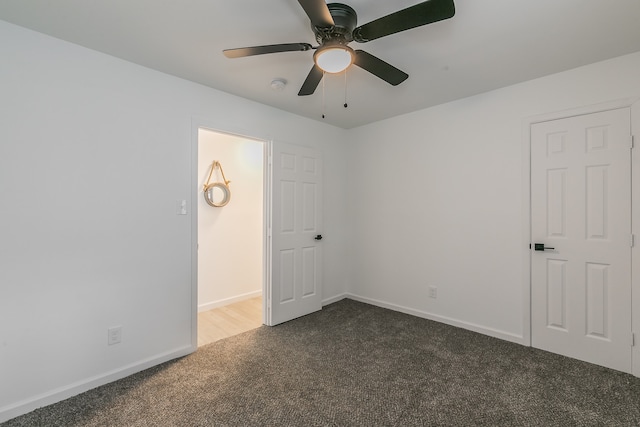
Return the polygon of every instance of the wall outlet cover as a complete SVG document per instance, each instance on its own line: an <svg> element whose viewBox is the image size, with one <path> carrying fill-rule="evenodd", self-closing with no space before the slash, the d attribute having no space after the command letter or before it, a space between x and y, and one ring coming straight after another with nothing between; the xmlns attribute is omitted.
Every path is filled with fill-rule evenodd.
<svg viewBox="0 0 640 427"><path fill-rule="evenodd" d="M108 329L108 345L112 345L120 343L122 340L122 328L121 326L117 326Z"/></svg>

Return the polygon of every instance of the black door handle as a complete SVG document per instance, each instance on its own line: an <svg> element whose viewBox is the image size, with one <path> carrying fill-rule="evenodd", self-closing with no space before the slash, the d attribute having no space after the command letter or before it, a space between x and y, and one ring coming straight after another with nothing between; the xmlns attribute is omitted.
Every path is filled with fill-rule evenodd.
<svg viewBox="0 0 640 427"><path fill-rule="evenodd" d="M315 236L314 239L320 241L318 240L322 240L323 236L319 234Z"/></svg>
<svg viewBox="0 0 640 427"><path fill-rule="evenodd" d="M534 245L534 249L537 251L543 251L548 249L549 250L553 250L556 248L550 247L545 247L543 243L535 243Z"/></svg>

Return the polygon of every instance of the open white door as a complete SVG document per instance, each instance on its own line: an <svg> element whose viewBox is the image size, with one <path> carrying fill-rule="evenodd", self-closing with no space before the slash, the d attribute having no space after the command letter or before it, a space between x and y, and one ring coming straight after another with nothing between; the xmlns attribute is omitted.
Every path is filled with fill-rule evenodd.
<svg viewBox="0 0 640 427"><path fill-rule="evenodd" d="M625 108L533 124L531 131L531 163L532 249L531 256L532 346L629 373L632 353L631 314L631 205L630 116L629 109Z"/></svg>
<svg viewBox="0 0 640 427"><path fill-rule="evenodd" d="M266 314L266 324L272 326L320 310L322 305L322 158L318 152L310 148L277 142L273 142L269 153L271 194L269 206L270 210L268 230L271 259L267 259Z"/></svg>

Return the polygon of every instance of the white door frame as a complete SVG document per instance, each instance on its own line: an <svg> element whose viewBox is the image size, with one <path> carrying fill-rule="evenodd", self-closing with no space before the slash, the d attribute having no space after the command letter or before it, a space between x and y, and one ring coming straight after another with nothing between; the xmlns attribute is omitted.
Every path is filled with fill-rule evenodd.
<svg viewBox="0 0 640 427"><path fill-rule="evenodd" d="M523 267L522 288L523 329L522 341L524 345L531 346L531 250L529 246L531 242L531 226L532 222L531 211L531 129L532 125L542 122L561 119L616 109L632 107L632 134L640 135L640 111L634 114L634 110L640 110L640 97L631 97L573 109L532 116L524 119L522 126L522 193L523 197L522 216L523 220L522 241L522 263ZM632 329L636 335L636 345L633 349L632 356L632 372L634 376L640 377L640 331L640 276L635 272L640 272L640 258L634 249L632 256ZM640 236L640 219L635 221L636 215L640 214L640 174L634 174L634 170L640 172L640 156L635 149L632 153L632 233ZM637 135L635 144L639 144L640 136Z"/></svg>
<svg viewBox="0 0 640 427"><path fill-rule="evenodd" d="M205 129L218 133L236 136L262 142L263 146L263 244L262 270L263 316L263 323L267 323L267 299L265 294L267 281L270 273L271 247L268 237L268 226L270 222L270 207L269 202L271 195L270 168L268 164L268 155L271 150L272 138L252 135L252 132L241 129L234 129L211 120L193 116L191 127L191 143L190 188L188 193L191 197L189 218L191 222L191 346L192 352L197 350L198 287L198 206L199 188L198 165L198 137L199 129Z"/></svg>

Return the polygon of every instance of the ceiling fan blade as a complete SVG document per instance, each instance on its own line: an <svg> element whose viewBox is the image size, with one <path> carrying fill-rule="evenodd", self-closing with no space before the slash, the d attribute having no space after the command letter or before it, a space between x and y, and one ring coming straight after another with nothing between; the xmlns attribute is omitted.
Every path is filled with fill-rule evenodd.
<svg viewBox="0 0 640 427"><path fill-rule="evenodd" d="M312 45L305 43L290 43L288 44L282 44L258 46L239 48L223 50L224 55L229 58L236 58L257 55L283 52L298 51L306 51L312 49Z"/></svg>
<svg viewBox="0 0 640 427"><path fill-rule="evenodd" d="M421 3L399 11L370 22L354 29L353 36L355 41L362 43L393 34L435 22L450 18L455 15L455 6L453 0L428 0Z"/></svg>
<svg viewBox="0 0 640 427"><path fill-rule="evenodd" d="M314 65L307 77L300 90L297 96L305 96L313 94L322 79L324 74L322 70L318 66L314 64Z"/></svg>
<svg viewBox="0 0 640 427"><path fill-rule="evenodd" d="M335 26L334 21L324 0L298 0L298 1L310 19L311 23L316 27L325 28Z"/></svg>
<svg viewBox="0 0 640 427"><path fill-rule="evenodd" d="M362 50L355 50L356 54L354 64L371 73L392 85L397 85L406 80L409 76L407 74L384 61Z"/></svg>

